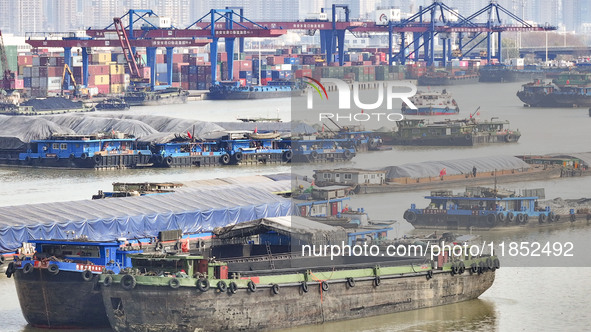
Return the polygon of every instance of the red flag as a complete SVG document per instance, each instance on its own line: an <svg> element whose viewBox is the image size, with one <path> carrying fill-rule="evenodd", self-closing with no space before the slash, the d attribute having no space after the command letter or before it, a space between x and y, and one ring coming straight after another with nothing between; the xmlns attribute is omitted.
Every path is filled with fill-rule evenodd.
<svg viewBox="0 0 591 332"><path fill-rule="evenodd" d="M323 123L322 128L322 132L326 131L325 130L325 126Z"/></svg>
<svg viewBox="0 0 591 332"><path fill-rule="evenodd" d="M364 110L361 110L362 115L364 112Z"/></svg>
<svg viewBox="0 0 591 332"><path fill-rule="evenodd" d="M480 116L480 112L476 112L478 113L475 115Z"/></svg>
<svg viewBox="0 0 591 332"><path fill-rule="evenodd" d="M191 140L192 138L192 136L190 132L188 130L187 132L188 136Z"/></svg>
<svg viewBox="0 0 591 332"><path fill-rule="evenodd" d="M254 133L257 133L258 131L256 126L255 125Z"/></svg>

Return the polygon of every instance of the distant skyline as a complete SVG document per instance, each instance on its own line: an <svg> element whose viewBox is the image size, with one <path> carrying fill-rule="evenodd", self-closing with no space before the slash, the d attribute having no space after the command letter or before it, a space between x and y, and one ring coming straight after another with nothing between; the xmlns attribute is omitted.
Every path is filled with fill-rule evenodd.
<svg viewBox="0 0 591 332"><path fill-rule="evenodd" d="M0 29L5 33L12 33L23 36L26 32L66 32L86 29L87 27L102 28L112 23L112 18L124 15L128 9L151 9L160 16L171 17L174 25L180 28L185 28L213 8L243 7L247 18L256 21L294 21L304 19L308 13L318 12L323 8L330 8L333 3L349 5L352 19L374 19L375 8L399 8L405 13L416 13L420 6L428 6L432 0L0 0L0 12L3 18L0 22ZM559 26L559 30L575 31L580 32L591 24L591 0L498 0L499 4L523 19L537 23ZM471 14L487 5L489 0L448 0L443 2L450 7L458 9L459 13L466 16ZM503 19L511 23L506 15Z"/></svg>

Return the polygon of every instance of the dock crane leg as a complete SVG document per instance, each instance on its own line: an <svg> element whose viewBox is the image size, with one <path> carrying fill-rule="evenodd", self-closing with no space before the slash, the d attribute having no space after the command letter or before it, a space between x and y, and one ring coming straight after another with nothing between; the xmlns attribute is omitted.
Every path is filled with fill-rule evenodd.
<svg viewBox="0 0 591 332"><path fill-rule="evenodd" d="M215 37L216 38L212 38L212 40L210 44L210 53L211 73L212 85L215 85L217 80L216 73L217 75L217 60L218 42L219 38Z"/></svg>
<svg viewBox="0 0 591 332"><path fill-rule="evenodd" d="M72 58L71 51L71 47L65 47L64 50L64 62L70 69L72 65ZM63 82L61 83L67 86L68 88L71 84L71 81L69 76L66 76L65 79L65 83Z"/></svg>
<svg viewBox="0 0 591 332"><path fill-rule="evenodd" d="M82 85L86 85L88 88L89 73L88 68L89 70L88 52L87 48L83 46L82 51L82 72L83 70L82 77Z"/></svg>
<svg viewBox="0 0 591 332"><path fill-rule="evenodd" d="M173 47L166 47L167 63L167 85L172 86L173 70Z"/></svg>
<svg viewBox="0 0 591 332"><path fill-rule="evenodd" d="M155 47L148 47L146 48L147 60L147 65L149 66L151 71L150 76L150 89L153 91L155 87L156 81L156 52L157 48Z"/></svg>
<svg viewBox="0 0 591 332"><path fill-rule="evenodd" d="M225 38L225 50L227 54L227 68L228 72L227 79L233 81L233 74L234 52L235 38Z"/></svg>
<svg viewBox="0 0 591 332"><path fill-rule="evenodd" d="M502 44L501 33L499 30L498 34L497 43L497 57L500 64L502 61Z"/></svg>
<svg viewBox="0 0 591 332"><path fill-rule="evenodd" d="M337 30L336 33L338 51L339 63L340 66L343 66L344 62L344 52L345 38L345 34L346 30Z"/></svg>

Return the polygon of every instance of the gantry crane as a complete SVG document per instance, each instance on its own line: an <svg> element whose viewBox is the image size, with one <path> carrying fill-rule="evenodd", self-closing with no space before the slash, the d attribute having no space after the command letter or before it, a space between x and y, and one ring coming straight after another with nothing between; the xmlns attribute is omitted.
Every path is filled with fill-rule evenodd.
<svg viewBox="0 0 591 332"><path fill-rule="evenodd" d="M0 33L0 62L2 66L3 71L2 80L2 84L1 88L7 92L15 89L10 85L14 84L15 77L15 73L10 70L7 57L3 38L1 30Z"/></svg>

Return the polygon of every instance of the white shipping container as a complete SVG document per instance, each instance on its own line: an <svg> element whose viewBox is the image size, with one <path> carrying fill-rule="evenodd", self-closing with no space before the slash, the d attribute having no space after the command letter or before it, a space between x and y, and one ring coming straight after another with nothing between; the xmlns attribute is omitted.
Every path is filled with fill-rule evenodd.
<svg viewBox="0 0 591 332"><path fill-rule="evenodd" d="M289 71L292 70L292 65L290 64L283 64L279 65L280 69L278 70L285 70Z"/></svg>
<svg viewBox="0 0 591 332"><path fill-rule="evenodd" d="M388 25L389 20L390 21L395 22L399 22L401 19L401 13L400 9L396 9L392 8L393 9L384 9L376 10L376 25Z"/></svg>
<svg viewBox="0 0 591 332"><path fill-rule="evenodd" d="M72 59L72 66L74 67L78 67L82 66L82 56L73 56Z"/></svg>
<svg viewBox="0 0 591 332"><path fill-rule="evenodd" d="M88 91L90 96L94 96L98 94L99 90L98 92L98 87L90 87L92 88L88 88Z"/></svg>
<svg viewBox="0 0 591 332"><path fill-rule="evenodd" d="M512 58L509 60L509 64L512 66L524 66L524 59L522 58Z"/></svg>
<svg viewBox="0 0 591 332"><path fill-rule="evenodd" d="M34 56L33 59L32 63L34 67L35 66L39 66L40 64L40 58L38 56Z"/></svg>

